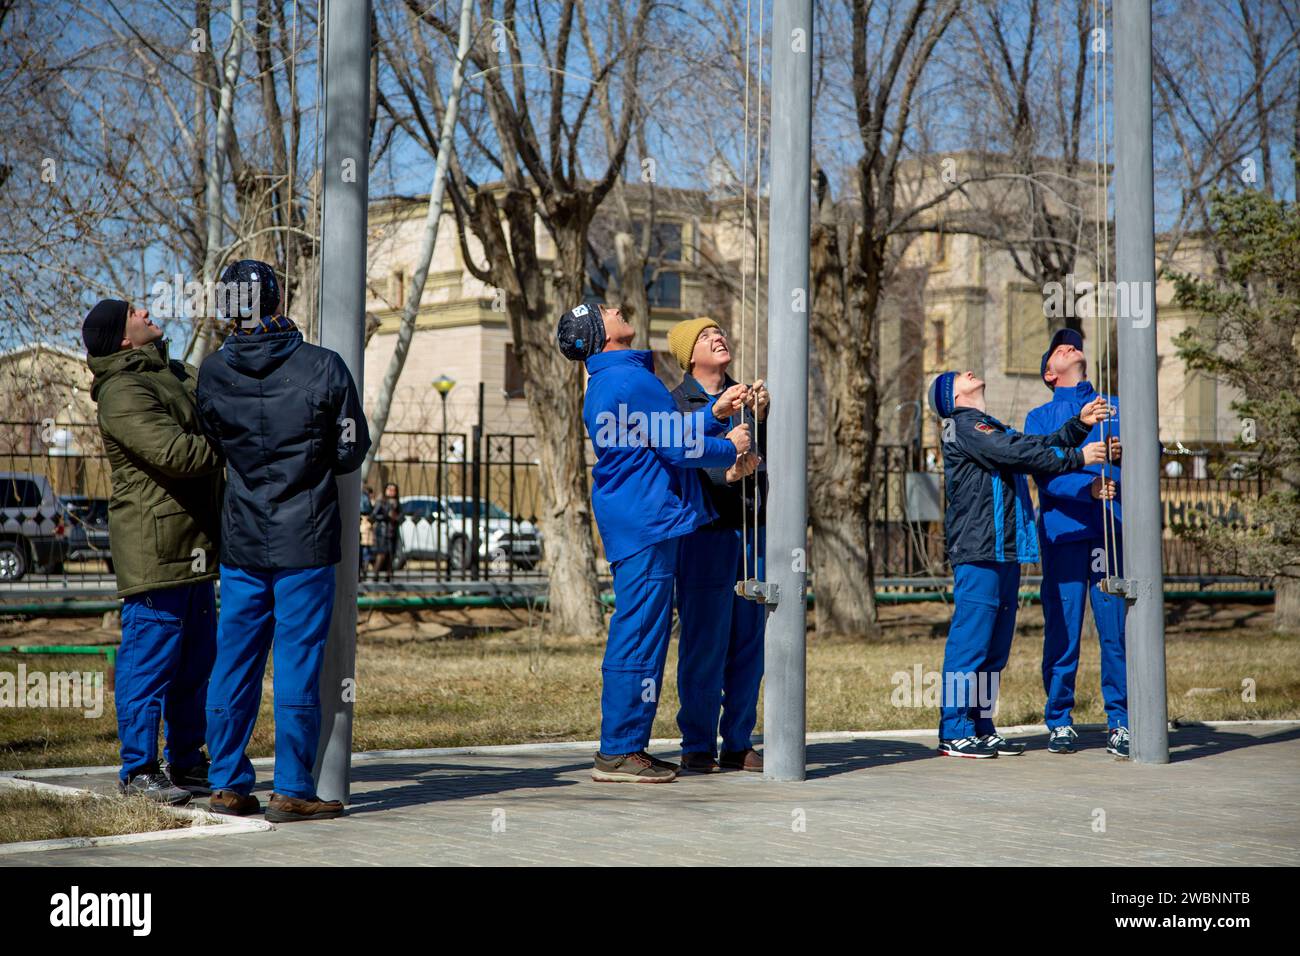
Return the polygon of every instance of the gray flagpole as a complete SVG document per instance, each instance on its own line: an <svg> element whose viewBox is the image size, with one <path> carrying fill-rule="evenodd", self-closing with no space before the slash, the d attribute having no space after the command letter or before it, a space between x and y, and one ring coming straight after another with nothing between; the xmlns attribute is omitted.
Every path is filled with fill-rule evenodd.
<svg viewBox="0 0 1300 956"><path fill-rule="evenodd" d="M323 22L325 31L324 94L324 149L319 310L320 345L338 353L347 365L359 390L363 389L363 371L368 170L368 113L370 40L370 0L325 0ZM320 798L349 801L350 789L359 553L360 471L338 478L339 510L343 517L342 558L336 570L336 598L322 667L320 684L322 723L314 774Z"/></svg>
<svg viewBox="0 0 1300 956"><path fill-rule="evenodd" d="M771 83L768 326L769 387L773 398L767 426L768 471L771 490L767 513L766 566L768 613L765 642L764 777L776 781L796 781L805 779L805 658L807 535L807 448L810 280L809 265L811 191L810 178L812 50L813 27L812 0L776 0L773 11Z"/></svg>
<svg viewBox="0 0 1300 956"><path fill-rule="evenodd" d="M1114 4L1116 275L1123 307L1117 313L1123 459L1124 577L1122 588L1128 602L1126 628L1128 702L1132 759L1139 763L1168 763L1168 749L1159 463L1155 283L1154 216L1153 208L1151 10L1149 0L1122 0Z"/></svg>

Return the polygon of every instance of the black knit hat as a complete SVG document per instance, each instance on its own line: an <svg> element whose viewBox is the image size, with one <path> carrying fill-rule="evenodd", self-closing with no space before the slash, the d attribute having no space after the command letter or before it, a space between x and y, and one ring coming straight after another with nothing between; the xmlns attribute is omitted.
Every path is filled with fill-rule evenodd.
<svg viewBox="0 0 1300 956"><path fill-rule="evenodd" d="M1061 345L1068 344L1082 352L1084 348L1083 338L1078 331L1066 327L1058 330L1051 338L1047 351L1042 355L1040 369L1040 378L1050 389L1055 390L1055 385L1046 381L1045 377L1049 360L1054 351Z"/></svg>
<svg viewBox="0 0 1300 956"><path fill-rule="evenodd" d="M129 304L124 300L102 299L89 312L83 322L82 337L88 353L91 357L103 357L119 351L124 337Z"/></svg>
<svg viewBox="0 0 1300 956"><path fill-rule="evenodd" d="M570 360L582 361L602 351L606 341L604 323L598 307L593 305L581 304L561 315L557 328L557 340L562 354Z"/></svg>

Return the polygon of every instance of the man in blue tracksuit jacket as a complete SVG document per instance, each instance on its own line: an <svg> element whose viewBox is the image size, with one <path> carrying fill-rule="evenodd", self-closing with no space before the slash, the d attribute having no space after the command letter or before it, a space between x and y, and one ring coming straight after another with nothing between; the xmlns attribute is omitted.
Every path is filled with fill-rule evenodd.
<svg viewBox="0 0 1300 956"><path fill-rule="evenodd" d="M949 756L983 758L1023 754L1025 747L999 736L992 720L999 676L1008 659L1018 605L1019 565L1038 561L1038 547L1026 477L1028 473L1058 474L1074 470L1103 456L1101 443L1078 448L1093 423L1109 412L1101 400L1088 405L1049 436L1020 435L985 413L984 382L969 372L944 372L934 379L929 392L930 406L941 419L946 499L945 538L955 580L953 617L945 647L939 753Z"/></svg>
<svg viewBox="0 0 1300 956"><path fill-rule="evenodd" d="M252 791L256 773L245 752L258 714L268 653L274 652L275 782L265 816L274 823L333 818L344 812L341 802L319 800L312 776L321 728L319 675L332 611L343 526L356 535L356 514L340 515L336 478L359 468L371 444L367 424L353 378L338 353L305 343L294 323L282 314L283 300L274 271L267 263L241 259L221 276L227 290L237 284L258 290L258 298L233 320L225 344L205 360L199 373L198 400L203 429L226 456L228 480L222 513L221 602L216 655L206 703L213 811L244 816L261 808Z"/></svg>
<svg viewBox="0 0 1300 956"><path fill-rule="evenodd" d="M590 377L584 400L583 418L597 458L592 475L593 510L613 575L616 609L611 619L603 663L601 742L591 775L596 782L666 783L676 779L677 765L654 759L646 753L661 687L671 627L674 587L683 537L715 517L693 469L736 465L753 470L748 426L740 426L723 438L706 435L703 422L678 412L668 391L654 375L652 352L631 349L634 331L618 309L581 304L563 315L556 331L561 352L572 360L584 360Z"/></svg>
<svg viewBox="0 0 1300 956"><path fill-rule="evenodd" d="M1125 626L1126 608L1122 597L1101 591L1100 582L1111 573L1121 577L1122 540L1117 439L1119 427L1117 398L1107 397L1117 416L1098 424L1087 437L1088 442L1111 440L1113 463L1098 463L1070 473L1036 475L1040 507L1039 525L1044 539L1042 551L1044 632L1042 671L1046 699L1045 718L1049 733L1049 752L1074 753L1077 735L1071 724L1085 600L1091 604L1100 642L1101 684L1108 725L1108 751L1123 758L1129 755L1126 684ZM1052 400L1028 413L1025 424L1026 434L1050 434L1098 395L1088 378L1082 336L1075 330L1063 329L1054 334L1041 363L1041 376L1053 393ZM1104 501L1113 501L1114 523L1105 518Z"/></svg>

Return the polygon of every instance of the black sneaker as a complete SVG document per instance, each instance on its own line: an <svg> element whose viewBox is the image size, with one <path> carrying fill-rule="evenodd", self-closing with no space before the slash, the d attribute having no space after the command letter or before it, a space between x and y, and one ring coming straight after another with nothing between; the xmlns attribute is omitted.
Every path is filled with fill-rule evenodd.
<svg viewBox="0 0 1300 956"><path fill-rule="evenodd" d="M997 758L998 750L989 744L986 738L971 736L969 737L941 741L938 750L940 754L946 756L982 759L989 758Z"/></svg>
<svg viewBox="0 0 1300 956"><path fill-rule="evenodd" d="M156 770L137 773L126 783L119 782L119 792L126 796L139 796L161 804L179 806L188 803L193 796L190 792L174 785L167 775Z"/></svg>
<svg viewBox="0 0 1300 956"><path fill-rule="evenodd" d="M1127 760L1130 756L1130 733L1127 727L1118 727L1111 731L1108 739L1107 752L1120 758Z"/></svg>
<svg viewBox="0 0 1300 956"><path fill-rule="evenodd" d="M208 776L211 762L205 757L200 762L191 767L182 769L167 765L167 774L174 785L195 795L202 796L210 796L212 792Z"/></svg>
<svg viewBox="0 0 1300 956"><path fill-rule="evenodd" d="M1048 749L1049 753L1064 754L1070 754L1076 751L1076 742L1078 735L1071 725L1063 725L1052 729L1049 734Z"/></svg>
<svg viewBox="0 0 1300 956"><path fill-rule="evenodd" d="M1027 749L1024 743L1009 741L997 732L981 738L984 743L994 748L998 756L1018 756L1023 754Z"/></svg>

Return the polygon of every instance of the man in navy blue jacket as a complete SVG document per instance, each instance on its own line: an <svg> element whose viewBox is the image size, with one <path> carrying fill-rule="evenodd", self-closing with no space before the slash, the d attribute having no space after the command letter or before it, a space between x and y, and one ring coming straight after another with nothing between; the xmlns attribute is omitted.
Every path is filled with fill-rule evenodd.
<svg viewBox="0 0 1300 956"><path fill-rule="evenodd" d="M664 385L654 376L652 352L631 349L634 331L618 309L582 304L563 314L557 329L557 342L566 358L584 361L590 377L584 400L584 422L596 452L592 489L593 510L613 576L615 600L603 663L601 742L591 775L596 782L666 783L676 779L677 765L657 760L646 753L661 687L670 633L675 579L683 537L716 517L693 470L712 467L735 468L747 475L754 469L748 425L741 425L722 438L707 435L702 416L681 415ZM718 399L738 406L746 398L742 386ZM724 419L732 406L728 405L715 416Z"/></svg>
<svg viewBox="0 0 1300 956"><path fill-rule="evenodd" d="M682 736L682 770L707 774L724 770L762 772L762 757L752 746L763 667L766 607L736 594L735 585L745 574L764 579L767 470L760 468L753 481L736 481L729 468L701 469L699 478L718 517L685 538L677 586L679 628L678 659L679 726ZM726 373L732 358L726 335L713 319L702 317L677 323L667 334L669 349L685 373L682 381L671 393L681 413L703 412L710 434L723 434L732 424L715 419L710 412L729 389L745 390ZM760 379L749 391L749 403L736 418L751 425L757 446L761 446L768 405L768 392Z"/></svg>
<svg viewBox="0 0 1300 956"><path fill-rule="evenodd" d="M1108 751L1123 758L1129 755L1126 684L1125 626L1126 609L1122 597L1103 592L1098 585L1111 573L1121 577L1122 540L1117 436L1119 432L1118 399L1107 397L1117 416L1096 425L1084 441L1111 440L1113 463L1100 463L1062 474L1036 474L1040 507L1039 523L1045 539L1042 550L1044 633L1042 673L1046 697L1045 718L1049 733L1049 752L1074 753L1077 734L1071 724L1085 600L1091 604L1100 642L1101 685L1108 724ZM1075 330L1062 329L1055 334L1042 358L1041 377L1053 393L1052 400L1027 414L1025 425L1026 434L1051 434L1098 395L1088 378L1082 336ZM1106 501L1113 501L1113 521L1108 519Z"/></svg>
<svg viewBox="0 0 1300 956"><path fill-rule="evenodd" d="M1050 436L1019 435L985 412L984 382L969 372L944 372L934 379L929 392L930 406L941 419L946 499L945 538L955 580L953 616L945 648L939 750L942 755L975 758L1020 755L1025 745L1008 741L997 733L992 719L999 676L1008 659L1017 614L1020 564L1038 561L1038 546L1026 473L1060 474L1102 459L1104 445L1097 443L1078 448L1092 425L1110 413L1103 400L1092 402Z"/></svg>
<svg viewBox="0 0 1300 956"><path fill-rule="evenodd" d="M245 753L258 713L268 652L274 652L275 782L266 819L281 822L338 817L343 804L317 798L312 775L321 726L319 675L334 599L336 566L341 558L342 520L335 477L358 469L371 445L365 415L351 375L339 354L304 342L294 323L281 313L283 300L274 271L267 263L241 259L221 276L227 290L238 283L258 289L257 299L227 313L233 320L225 344L205 360L200 371L197 400L204 431L227 459L228 479L222 514L221 601L216 658L206 701L213 811L241 816L258 811L254 768ZM356 517L349 513L345 526L356 535Z"/></svg>

